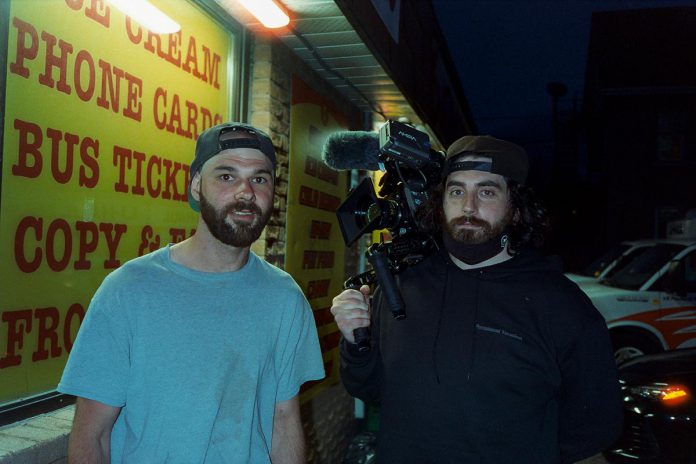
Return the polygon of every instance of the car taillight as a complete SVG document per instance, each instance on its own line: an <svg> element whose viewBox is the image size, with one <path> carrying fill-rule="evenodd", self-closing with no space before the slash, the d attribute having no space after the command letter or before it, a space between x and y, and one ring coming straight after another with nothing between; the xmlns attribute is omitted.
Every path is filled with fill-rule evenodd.
<svg viewBox="0 0 696 464"><path fill-rule="evenodd" d="M688 396L688 392L684 388L675 386L676 387L671 387L666 390L663 395L661 399L665 402L675 401L680 399L684 399Z"/></svg>
<svg viewBox="0 0 696 464"><path fill-rule="evenodd" d="M653 400L662 402L669 405L673 404L677 404L689 398L690 394L688 390L681 386L662 383L654 383L649 385L644 385L633 387L629 389L632 394Z"/></svg>

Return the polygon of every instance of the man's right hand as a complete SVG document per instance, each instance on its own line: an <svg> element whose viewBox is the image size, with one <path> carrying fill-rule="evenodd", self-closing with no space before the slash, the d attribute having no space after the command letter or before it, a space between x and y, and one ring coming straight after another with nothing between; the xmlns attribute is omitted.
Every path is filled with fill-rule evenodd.
<svg viewBox="0 0 696 464"><path fill-rule="evenodd" d="M370 289L368 285L362 285L359 290L349 289L344 291L333 299L331 310L339 329L348 343L355 343L353 332L354 329L362 327L369 327L370 323L369 300L369 295Z"/></svg>

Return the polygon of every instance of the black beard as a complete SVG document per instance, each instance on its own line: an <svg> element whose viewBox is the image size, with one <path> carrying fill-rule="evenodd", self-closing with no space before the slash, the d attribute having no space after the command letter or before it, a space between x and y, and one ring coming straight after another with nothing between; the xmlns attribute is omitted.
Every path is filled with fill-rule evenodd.
<svg viewBox="0 0 696 464"><path fill-rule="evenodd" d="M250 247L253 242L257 240L260 236L271 215L270 209L264 213L254 202L238 201L228 204L221 210L215 209L206 199L202 192L200 192L200 209L201 215L212 235L221 242L227 245L242 248ZM248 210L256 214L254 221L250 224L238 224L232 219L227 219L233 212L240 210Z"/></svg>
<svg viewBox="0 0 696 464"><path fill-rule="evenodd" d="M447 222L442 214L445 232L453 239L464 244L471 245L483 244L500 235L511 222L513 216L513 212L512 208L508 208L508 210L503 218L494 225L484 220L473 217L462 216L454 218ZM455 226L466 221L481 227L477 230L467 229L459 229Z"/></svg>

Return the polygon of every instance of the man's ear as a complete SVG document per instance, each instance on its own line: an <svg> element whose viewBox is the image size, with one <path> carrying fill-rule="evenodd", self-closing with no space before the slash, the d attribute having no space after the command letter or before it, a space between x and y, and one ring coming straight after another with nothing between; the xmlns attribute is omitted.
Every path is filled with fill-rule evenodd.
<svg viewBox="0 0 696 464"><path fill-rule="evenodd" d="M191 194L194 200L199 201L200 201L200 192L201 178L200 171L198 171L194 176L191 182L190 186Z"/></svg>

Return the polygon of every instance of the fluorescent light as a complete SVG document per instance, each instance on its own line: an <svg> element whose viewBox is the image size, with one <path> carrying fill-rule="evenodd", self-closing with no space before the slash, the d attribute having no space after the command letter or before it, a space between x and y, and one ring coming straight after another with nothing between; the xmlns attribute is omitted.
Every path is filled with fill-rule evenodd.
<svg viewBox="0 0 696 464"><path fill-rule="evenodd" d="M289 24L289 16L272 0L239 0L239 2L267 28L277 28L285 26Z"/></svg>
<svg viewBox="0 0 696 464"><path fill-rule="evenodd" d="M108 0L112 5L124 14L128 16L152 32L158 34L166 34L178 32L181 28L179 24L173 20L156 7L146 0Z"/></svg>

